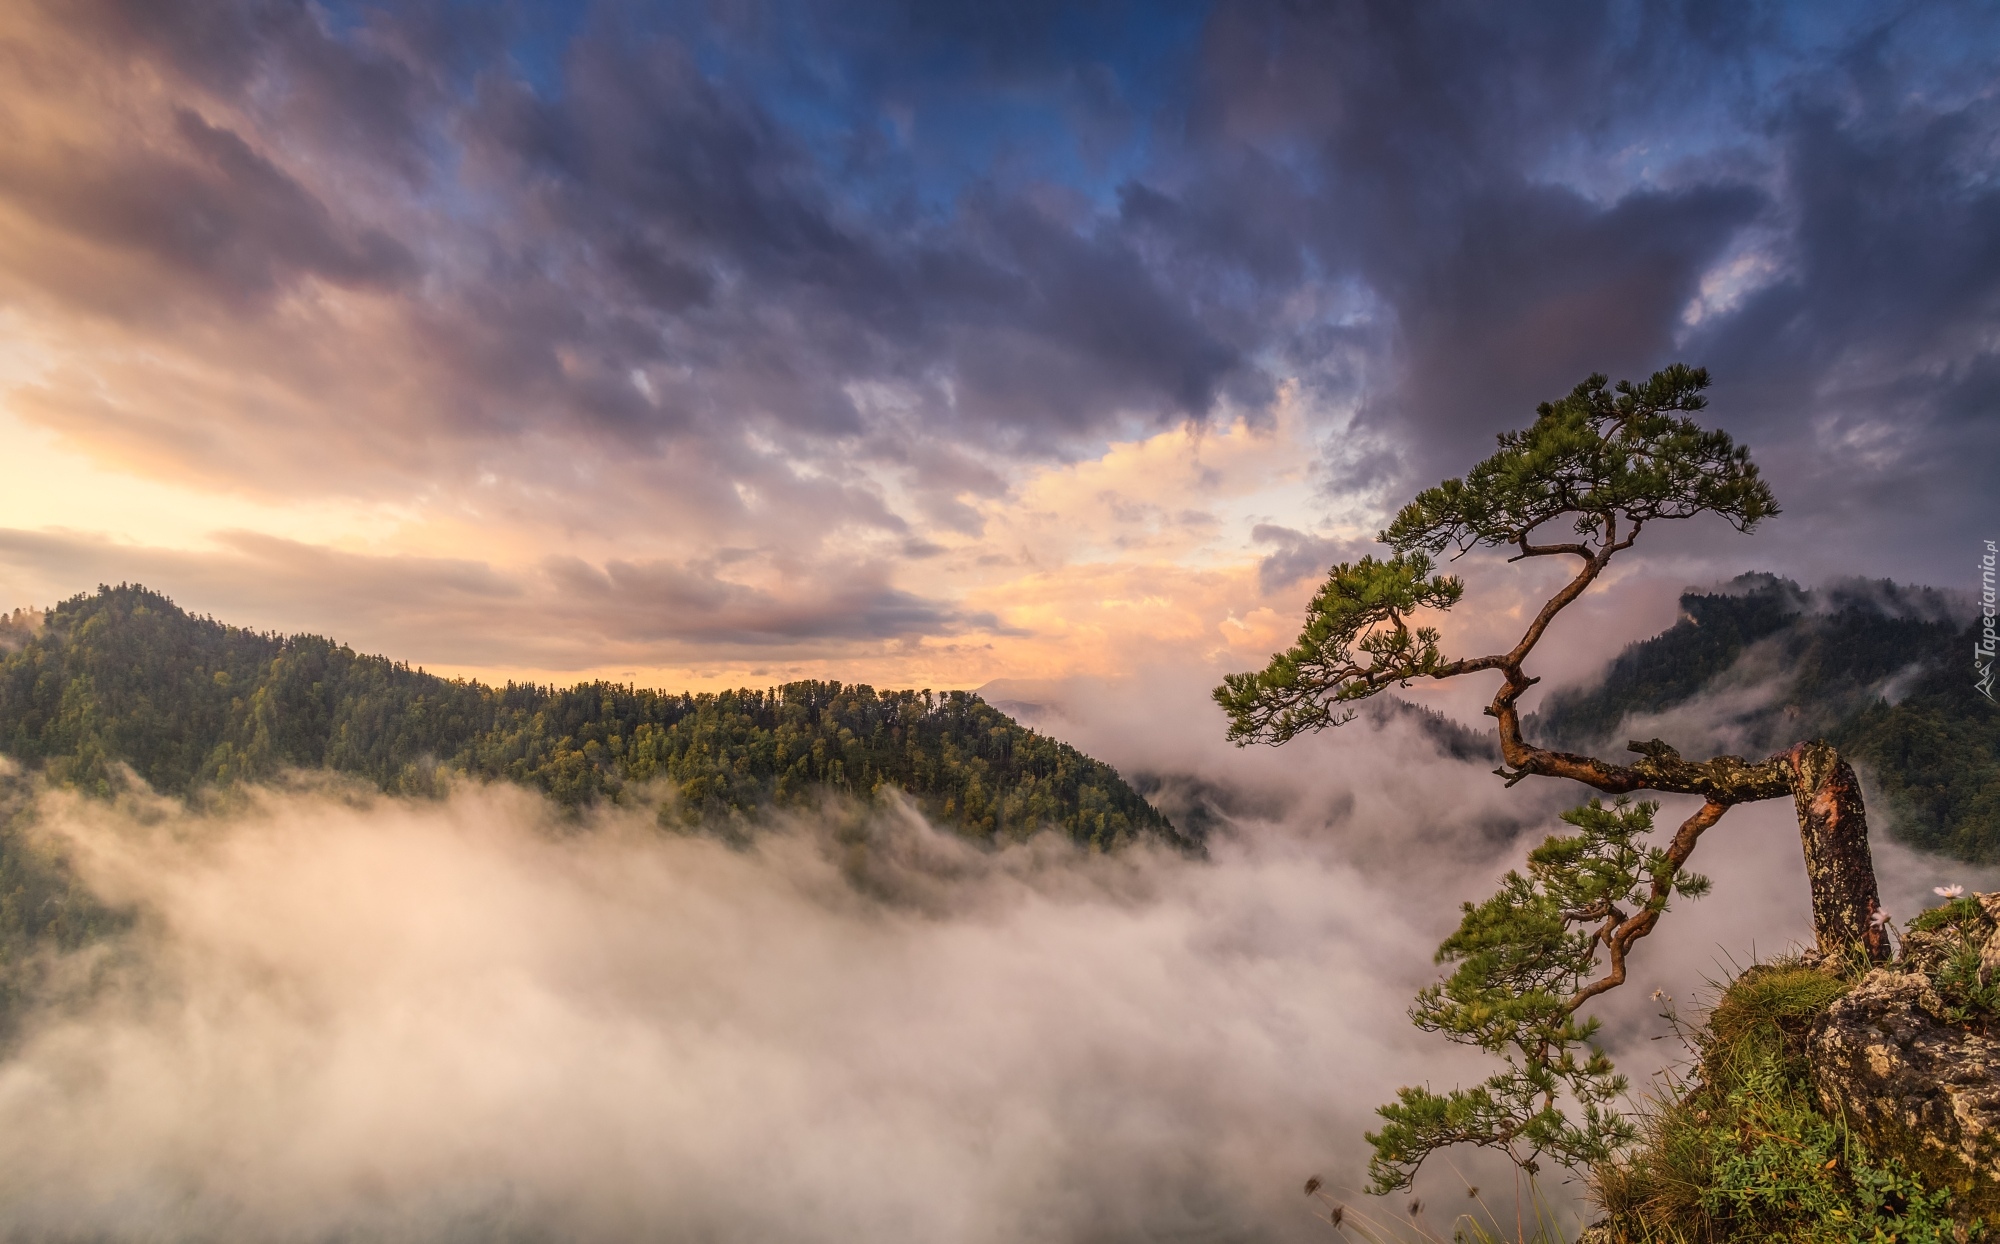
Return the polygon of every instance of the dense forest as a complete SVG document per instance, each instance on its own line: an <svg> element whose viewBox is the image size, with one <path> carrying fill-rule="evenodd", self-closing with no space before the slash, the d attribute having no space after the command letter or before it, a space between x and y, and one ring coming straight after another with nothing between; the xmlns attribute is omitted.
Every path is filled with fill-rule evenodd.
<svg viewBox="0 0 2000 1244"><path fill-rule="evenodd" d="M527 783L572 809L601 800L659 799L664 822L690 825L724 823L766 807L802 806L830 791L866 798L886 786L905 791L936 819L978 839L1018 838L1052 825L1078 842L1106 848L1147 833L1185 847L1195 846L1108 766L1015 722L968 692L900 691L806 680L767 690L677 695L598 681L567 687L446 679L312 635L261 634L189 614L155 591L122 585L71 598L42 615L0 616L0 752L84 790L107 791L126 765L158 791L181 793L319 767L368 779L386 791L424 795L459 777Z"/></svg>
<svg viewBox="0 0 2000 1244"><path fill-rule="evenodd" d="M1719 748L1761 755L1804 738L1825 737L1839 746L1886 801L1886 820L1895 835L1916 846L1976 861L2000 860L2000 714L1976 692L1971 674L1972 633L1937 592L1880 582L1847 584L1811 592L1771 575L1748 575L1724 592L1685 594L1681 620L1662 634L1628 647L1594 687L1553 696L1528 729L1556 746L1622 749L1630 718L1686 707L1699 710L1663 718L1667 741L1690 753Z"/></svg>

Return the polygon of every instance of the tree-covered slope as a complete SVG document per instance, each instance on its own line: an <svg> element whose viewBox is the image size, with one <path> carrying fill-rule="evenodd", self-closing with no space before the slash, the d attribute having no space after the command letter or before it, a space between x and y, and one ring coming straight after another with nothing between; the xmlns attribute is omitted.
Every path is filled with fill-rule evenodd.
<svg viewBox="0 0 2000 1244"><path fill-rule="evenodd" d="M1952 617L1938 593L1884 582L1836 586L1811 592L1771 575L1737 579L1730 591L1683 595L1681 621L1659 635L1626 648L1594 687L1552 696L1529 730L1551 744L1581 749L1621 749L1639 717L1661 718L1644 727L1691 754L1720 746L1760 755L1806 738L1823 737L1837 744L1887 798L1888 823L1906 842L1971 860L2000 860L2000 714L1975 691L1970 673L1971 630Z"/></svg>
<svg viewBox="0 0 2000 1244"><path fill-rule="evenodd" d="M1186 845L1186 839L1107 765L1026 728L966 692L890 691L825 682L796 682L770 690L676 695L597 681L565 688L446 679L315 636L261 634L190 615L156 592L122 585L71 598L41 617L0 621L0 752L85 789L105 789L123 763L161 791L187 793L205 785L266 778L288 768L328 768L410 794L434 789L439 773L528 783L568 806L673 788L670 815L694 823L769 806L801 806L829 790L866 797L885 785L905 790L936 818L976 837L1019 836L1052 824L1080 842L1109 846L1147 832Z"/></svg>
<svg viewBox="0 0 2000 1244"><path fill-rule="evenodd" d="M34 832L36 809L30 781L0 768L0 1046L13 1037L23 1008L33 999L50 997L55 957L78 950L130 926L131 914L106 905L79 880L59 845Z"/></svg>

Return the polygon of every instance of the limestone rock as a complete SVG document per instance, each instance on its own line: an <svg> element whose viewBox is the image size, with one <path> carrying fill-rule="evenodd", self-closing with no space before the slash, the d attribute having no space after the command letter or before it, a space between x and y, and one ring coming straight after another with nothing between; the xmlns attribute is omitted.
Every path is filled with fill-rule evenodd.
<svg viewBox="0 0 2000 1244"><path fill-rule="evenodd" d="M1901 1155L1918 1168L1928 1168L1959 1189L1985 1202L2000 1185L2000 1040L1943 1022L1943 1004L1924 974L1884 968L1872 972L1816 1022L1808 1046L1815 1089L1830 1114L1844 1112L1877 1153Z"/></svg>
<svg viewBox="0 0 2000 1244"><path fill-rule="evenodd" d="M1988 894L1975 895L1985 916L1995 926L1982 946L1979 976L1981 983L1988 983L2000 966L2000 894Z"/></svg>
<svg viewBox="0 0 2000 1244"><path fill-rule="evenodd" d="M1976 914L1955 924L1927 931L1911 931L1902 938L1900 962L1905 971L1918 972L1935 977L1951 960L1968 947L1981 950L1981 972L1989 976L2000 960L2000 893L1972 895L1976 902Z"/></svg>

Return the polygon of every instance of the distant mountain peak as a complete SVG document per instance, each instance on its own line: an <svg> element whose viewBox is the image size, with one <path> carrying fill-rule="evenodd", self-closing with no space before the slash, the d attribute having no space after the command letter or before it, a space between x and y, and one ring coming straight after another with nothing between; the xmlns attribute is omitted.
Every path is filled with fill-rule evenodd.
<svg viewBox="0 0 2000 1244"><path fill-rule="evenodd" d="M1555 693L1525 725L1530 735L1567 748L1621 751L1627 738L1659 736L1689 754L1766 754L1805 738L1824 737L1838 744L1886 799L1884 821L1900 839L1970 859L2000 859L2000 715L1976 695L1963 656L1969 649L1967 603L1961 594L1886 580L1837 579L1810 590L1780 576L1754 572L1714 588L1683 593L1680 620L1660 634L1626 647L1593 685Z"/></svg>

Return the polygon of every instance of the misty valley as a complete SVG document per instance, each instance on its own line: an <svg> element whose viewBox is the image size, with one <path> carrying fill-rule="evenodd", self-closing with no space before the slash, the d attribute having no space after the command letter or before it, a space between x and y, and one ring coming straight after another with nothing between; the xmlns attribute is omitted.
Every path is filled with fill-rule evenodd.
<svg viewBox="0 0 2000 1244"><path fill-rule="evenodd" d="M14 1136L0 1180L15 1218L45 1238L98 1238L178 1219L224 1235L460 1239L782 1234L844 1239L944 1232L966 1238L1315 1238L1325 1225L1278 1195L1353 1145L1386 1087L1471 1066L1398 1028L1449 891L1465 893L1554 825L1559 802L1502 791L1490 738L1406 701L1382 700L1306 767L1224 749L1180 689L1076 685L994 695L1033 729L970 693L887 692L822 683L689 696L596 682L565 689L446 680L311 635L274 637L188 614L157 592L121 585L10 617L0 632L0 741L8 758L0 862L5 1040L0 1106ZM1808 591L1769 575L1682 596L1680 621L1544 703L1529 729L1577 747L1654 732L1696 753L1763 749L1805 730L1840 740L1868 782L1886 891L1903 911L1935 876L1989 877L2000 742L1955 675L1966 626L1941 593L1857 580ZM1768 816L1740 838L1732 909L1708 927L1664 932L1646 972L1692 1000L1717 949L1799 941L1795 833ZM1621 999L1609 1032L1623 1062L1659 1064L1645 1006Z"/></svg>

